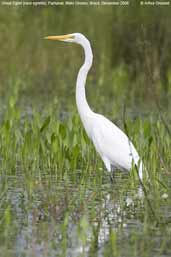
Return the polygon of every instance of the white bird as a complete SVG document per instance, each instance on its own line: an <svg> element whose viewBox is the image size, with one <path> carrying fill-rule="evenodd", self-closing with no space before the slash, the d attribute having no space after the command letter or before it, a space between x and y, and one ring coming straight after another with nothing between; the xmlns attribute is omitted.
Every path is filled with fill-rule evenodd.
<svg viewBox="0 0 171 257"><path fill-rule="evenodd" d="M91 46L89 41L83 34L79 33L74 33L60 36L51 36L45 37L45 39L54 40L58 40L66 42L76 43L82 46L84 50L85 58L84 63L81 67L78 73L76 84L76 102L79 114L81 118L84 127L88 136L92 141L94 145L96 150L99 154L105 165L106 169L110 172L119 169L125 171L129 171L132 167L132 165L137 165L139 173L139 177L142 181L142 162L134 146L125 133L108 119L102 115L97 113L93 112L89 106L86 99L85 88L86 81L88 73L92 65L93 57Z"/></svg>

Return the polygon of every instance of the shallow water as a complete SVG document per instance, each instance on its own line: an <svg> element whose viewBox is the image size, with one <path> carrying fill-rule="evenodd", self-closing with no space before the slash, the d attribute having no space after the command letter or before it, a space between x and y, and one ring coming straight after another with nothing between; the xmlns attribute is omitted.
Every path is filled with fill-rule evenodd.
<svg viewBox="0 0 171 257"><path fill-rule="evenodd" d="M85 180L72 181L67 174L61 179L39 171L39 176L32 176L28 171L24 177L20 171L16 176L1 177L1 182L4 186L1 195L1 200L0 213L1 217L0 230L0 249L4 256L72 256L145 256L171 256L171 225L156 225L145 200L144 197L138 198L136 188L131 189L129 176L117 173L115 177L115 184L111 183L108 174L101 172L99 181L95 178L94 174ZM171 215L171 208L166 199L162 201L162 206L156 210L156 215L160 214L168 219ZM156 201L152 197L151 202ZM80 176L80 172L78 172L78 177Z"/></svg>

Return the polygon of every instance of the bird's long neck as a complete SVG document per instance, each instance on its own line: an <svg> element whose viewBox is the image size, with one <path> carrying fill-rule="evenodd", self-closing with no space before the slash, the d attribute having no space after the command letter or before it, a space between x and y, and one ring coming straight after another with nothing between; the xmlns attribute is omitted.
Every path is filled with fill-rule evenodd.
<svg viewBox="0 0 171 257"><path fill-rule="evenodd" d="M92 66L93 56L91 48L89 41L85 39L85 41L81 44L84 50L85 58L84 63L80 69L77 77L76 88L76 102L79 113L82 121L85 127L85 120L93 114L93 113L88 104L86 98L85 88L86 80L88 72Z"/></svg>

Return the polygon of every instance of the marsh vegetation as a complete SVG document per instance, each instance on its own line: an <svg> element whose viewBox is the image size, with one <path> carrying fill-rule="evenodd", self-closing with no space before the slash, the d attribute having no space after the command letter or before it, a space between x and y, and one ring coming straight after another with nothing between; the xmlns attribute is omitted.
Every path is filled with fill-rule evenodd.
<svg viewBox="0 0 171 257"><path fill-rule="evenodd" d="M37 8L12 8L4 7L0 9L0 60L0 85L1 101L0 124L0 246L1 257L24 256L30 257L47 256L75 257L80 256L124 256L128 257L171 256L171 148L170 95L171 91L170 58L170 18L167 10L140 9L135 5L130 8L122 9L108 7L102 8L69 7ZM139 182L135 169L128 174L117 171L115 175L115 183L111 183L110 177L86 135L80 121L75 105L75 81L77 72L83 58L81 50L77 46L43 41L43 37L50 34L61 34L78 31L87 35L92 43L94 54L94 64L87 82L87 98L94 110L104 114L112 120L130 136L142 158L150 178L144 181L144 198L138 195ZM68 18L73 24L67 22Z"/></svg>

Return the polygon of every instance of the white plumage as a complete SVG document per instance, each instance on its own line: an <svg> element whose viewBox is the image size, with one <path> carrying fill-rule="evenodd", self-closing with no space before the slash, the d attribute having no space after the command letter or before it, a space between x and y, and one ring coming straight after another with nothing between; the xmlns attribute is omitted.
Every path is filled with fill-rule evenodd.
<svg viewBox="0 0 171 257"><path fill-rule="evenodd" d="M92 111L89 106L86 99L85 88L86 81L87 75L92 65L93 56L90 44L87 38L83 35L79 33L74 33L62 36L52 36L46 37L46 39L59 40L67 42L71 42L79 44L83 47L85 55L85 59L84 63L80 69L77 77L76 88L76 100L78 111L85 129L89 137L92 141L94 145L96 150L101 157L105 165L107 170L110 172L116 169L124 170L129 171L134 163L139 169L139 176L142 180L142 162L134 146L125 133L109 120L105 117Z"/></svg>

